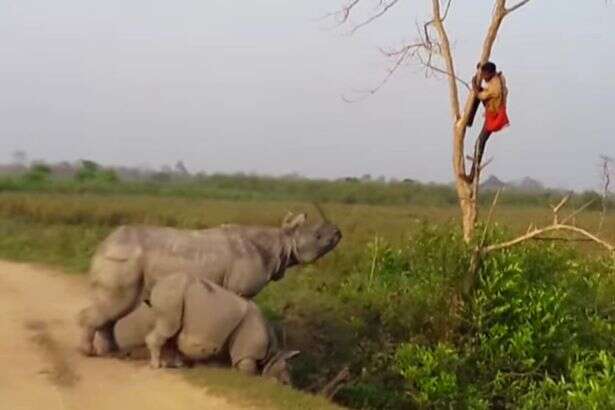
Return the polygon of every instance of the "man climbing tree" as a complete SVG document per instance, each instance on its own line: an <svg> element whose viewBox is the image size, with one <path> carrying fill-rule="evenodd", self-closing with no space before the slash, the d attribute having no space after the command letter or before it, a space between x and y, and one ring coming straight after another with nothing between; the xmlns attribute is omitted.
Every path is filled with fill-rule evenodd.
<svg viewBox="0 0 615 410"><path fill-rule="evenodd" d="M479 159L482 155L489 136L503 127L507 122L505 115L506 95L503 77L497 73L495 65L487 64L498 35L499 30L505 18L515 11L528 4L531 0L493 0L493 7L489 24L480 51L480 68L475 86L468 84L459 76L454 63L453 52L445 24L452 8L453 0L430 0L431 12L423 24L417 24L417 38L393 49L383 51L386 56L392 59L392 64L384 78L369 94L372 94L384 85L399 68L412 59L423 65L427 73L443 74L448 80L449 98L452 117L451 129L453 138L452 145L452 157L453 172L460 209L464 240L469 243L473 239L478 216L480 177L481 170ZM407 3L400 0L377 1L375 10L365 0L345 0L342 7L336 14L340 24L347 23L351 25L351 32L355 32L383 16L400 4ZM475 157L469 171L466 166L465 146L466 132L481 101L485 102L487 114L483 131L477 141ZM361 14L361 8L369 14L352 24L352 16ZM459 89L460 85L468 89L467 99L463 102ZM485 87L480 86L485 80ZM464 7L471 7L465 3Z"/></svg>
<svg viewBox="0 0 615 410"><path fill-rule="evenodd" d="M497 71L496 65L491 62L487 62L481 66L479 63L479 75L473 78L472 84L477 100L482 101L485 108L485 121L482 129L476 141L474 156L474 163L468 179L472 181L479 170L487 141L492 133L500 131L509 124L506 107L508 92L505 79L502 73ZM485 87L481 86L484 80Z"/></svg>

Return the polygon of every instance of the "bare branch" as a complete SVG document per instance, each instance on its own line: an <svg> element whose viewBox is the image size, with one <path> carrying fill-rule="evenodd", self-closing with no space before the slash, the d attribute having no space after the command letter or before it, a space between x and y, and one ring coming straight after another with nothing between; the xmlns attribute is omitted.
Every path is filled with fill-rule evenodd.
<svg viewBox="0 0 615 410"><path fill-rule="evenodd" d="M512 240L483 248L483 253L487 254L491 252L508 248L539 236L552 231L568 231L579 234L596 243L604 247L610 252L615 251L615 246L601 239L584 229L574 226L562 224L553 224L546 227L534 229L527 233Z"/></svg>
<svg viewBox="0 0 615 410"><path fill-rule="evenodd" d="M592 199L582 206L576 210L570 215L565 218L561 223L565 225L568 221L572 220L579 214L586 209L595 202L595 199Z"/></svg>
<svg viewBox="0 0 615 410"><path fill-rule="evenodd" d="M490 164L491 164L494 159L493 157L489 157L483 164L481 164L479 168L481 172Z"/></svg>
<svg viewBox="0 0 615 410"><path fill-rule="evenodd" d="M340 25L348 21L348 20L353 9L361 0L352 0L347 4L343 6L341 10L334 14L340 15L339 23Z"/></svg>
<svg viewBox="0 0 615 410"><path fill-rule="evenodd" d="M345 366L334 378L321 389L320 394L328 398L328 399L332 399L342 386L350 380L350 372L348 366Z"/></svg>
<svg viewBox="0 0 615 410"><path fill-rule="evenodd" d="M567 204L570 199L572 195L572 192L569 192L566 196L562 198L562 199L556 206L552 206L552 209L554 214L558 214L563 207Z"/></svg>
<svg viewBox="0 0 615 410"><path fill-rule="evenodd" d="M572 197L570 192L556 206L552 206L554 217L553 223L538 229L531 224L526 233L516 238L509 241L484 247L479 251L484 255L494 251L506 249L526 241L535 239L542 240L562 240L561 238L545 237L543 235L550 232L557 231L568 231L582 236L585 240L594 242L605 248L610 252L615 252L615 245L611 244L585 229L567 223L595 201L590 201L576 210L570 215L565 218L562 222L559 222L559 213ZM579 239L570 239L574 241Z"/></svg>
<svg viewBox="0 0 615 410"><path fill-rule="evenodd" d="M425 38L430 43L429 38L430 38L428 30L429 26L433 24L436 18L435 14L433 19L424 23L423 30L424 30ZM452 3L452 0L448 0L447 5L446 4L444 13L439 19L439 21L443 23L446 19Z"/></svg>
<svg viewBox="0 0 615 410"><path fill-rule="evenodd" d="M601 162L602 194L601 203L602 201L602 208L600 220L598 228L598 232L602 231L606 217L610 187L611 179L611 173L610 166L614 160L606 155L601 155L600 158Z"/></svg>
<svg viewBox="0 0 615 410"><path fill-rule="evenodd" d="M591 239L587 238L574 238L561 236L559 237L554 236L550 236L548 237L534 237L533 240L540 241L552 241L573 242L593 242Z"/></svg>
<svg viewBox="0 0 615 410"><path fill-rule="evenodd" d="M488 229L491 222L495 207L496 207L501 191L501 187L496 193L490 208L483 232L479 247L479 249L483 247L485 242Z"/></svg>
<svg viewBox="0 0 615 410"><path fill-rule="evenodd" d="M446 69L449 74L449 95L453 116L456 122L460 117L460 108L459 95L456 81L456 77L453 59L447 32L444 26L440 9L440 0L432 0L433 18L433 24L438 34L439 40L439 46L441 55L445 63Z"/></svg>
<svg viewBox="0 0 615 410"><path fill-rule="evenodd" d="M442 23L447 17L449 12L452 2L452 0L449 0L447 3L446 7L445 5L445 10L441 18Z"/></svg>
<svg viewBox="0 0 615 410"><path fill-rule="evenodd" d="M417 43L415 44L408 44L397 50L390 50L388 51L383 49L379 50L386 56L390 58L394 58L394 62L387 70L387 72L383 79L374 87L370 89L361 91L366 95L370 95L374 94L384 86L410 56L415 55L415 50L423 46L422 44ZM358 99L353 99L343 96L341 97L345 102L352 103L358 101Z"/></svg>
<svg viewBox="0 0 615 410"><path fill-rule="evenodd" d="M367 19L356 25L351 29L351 33L355 33L356 31L372 22L385 14L394 6L400 1L398 0L391 0L389 3L383 4L381 10Z"/></svg>
<svg viewBox="0 0 615 410"><path fill-rule="evenodd" d="M559 222L559 213L564 206L566 206L572 195L572 192L570 192L565 196L564 196L560 202L556 205L555 206L551 205L552 210L553 212L553 224L558 224Z"/></svg>
<svg viewBox="0 0 615 410"><path fill-rule="evenodd" d="M506 8L506 14L512 13L514 11L522 7L527 4L530 0L523 0L513 6Z"/></svg>
<svg viewBox="0 0 615 410"><path fill-rule="evenodd" d="M417 52L417 56L420 62L425 68L433 71L439 73L446 75L453 78L465 87L466 89L471 90L469 83L455 75L452 74L444 69L441 68L434 65L430 61L430 59L426 60Z"/></svg>
<svg viewBox="0 0 615 410"><path fill-rule="evenodd" d="M384 15L400 1L398 0L392 0L386 3L382 0L377 4L374 14L357 24L351 27L350 32L352 34ZM343 5L339 11L328 14L338 17L338 25L340 26L349 22L351 15L356 7L357 7L362 0L350 0L347 4Z"/></svg>

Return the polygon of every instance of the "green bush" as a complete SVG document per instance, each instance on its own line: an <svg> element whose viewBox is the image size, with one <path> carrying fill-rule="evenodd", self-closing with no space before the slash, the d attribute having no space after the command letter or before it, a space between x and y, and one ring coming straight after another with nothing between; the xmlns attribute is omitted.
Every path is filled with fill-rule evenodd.
<svg viewBox="0 0 615 410"><path fill-rule="evenodd" d="M586 261L568 250L542 246L525 246L501 253L485 261L475 293L464 307L461 320L454 337L434 342L415 341L399 344L395 354L395 367L405 381L406 391L418 408L546 408L589 409L615 408L615 369L612 353L600 349L612 347L613 327L604 316L599 296L603 284L612 289L609 279L605 279L601 273L591 270L601 266L612 269L612 261Z"/></svg>
<svg viewBox="0 0 615 410"><path fill-rule="evenodd" d="M575 360L572 365L568 376L563 376L557 381L547 376L544 380L531 386L530 390L523 398L521 408L526 409L567 409L592 410L611 409L615 408L615 358L610 352L600 351Z"/></svg>
<svg viewBox="0 0 615 410"><path fill-rule="evenodd" d="M104 184L119 182L119 179L115 171L110 169L104 169L98 164L92 161L87 160L83 160L80 167L75 174L75 180L83 183L87 182L92 183L92 182Z"/></svg>
<svg viewBox="0 0 615 410"><path fill-rule="evenodd" d="M44 164L34 164L23 176L23 181L27 184L33 184L37 185L41 183L48 182L50 178L51 172L50 167Z"/></svg>
<svg viewBox="0 0 615 410"><path fill-rule="evenodd" d="M399 372L408 382L408 387L418 405L434 407L458 403L463 398L460 394L461 387L457 375L462 364L458 353L454 347L439 342L434 348L428 348L415 344L401 344L396 353L396 367Z"/></svg>

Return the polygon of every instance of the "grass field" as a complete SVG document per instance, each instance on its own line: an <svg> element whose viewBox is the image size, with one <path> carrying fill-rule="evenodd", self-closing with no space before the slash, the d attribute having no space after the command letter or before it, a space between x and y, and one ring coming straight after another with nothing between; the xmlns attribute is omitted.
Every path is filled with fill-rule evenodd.
<svg viewBox="0 0 615 410"><path fill-rule="evenodd" d="M2 192L0 196L0 256L18 260L32 260L62 266L72 271L82 272L87 269L89 258L95 246L112 228L122 224L145 224L200 229L226 223L278 225L286 212L307 212L310 218L319 218L317 210L311 203L292 201L238 201L169 196L88 194L26 193ZM328 269L345 268L342 261L352 260L357 252L362 252L366 244L376 237L382 237L392 244L399 244L409 237L417 228L425 224L457 223L458 208L454 206L380 205L321 203L322 207L329 218L341 227L345 237L337 252L323 262ZM548 223L552 217L549 207L504 205L496 208L493 222L504 227L512 234L523 232L531 224ZM576 219L579 225L595 230L599 226L600 215L599 211L587 211ZM608 217L603 228L604 237L615 242L615 217Z"/></svg>
<svg viewBox="0 0 615 410"><path fill-rule="evenodd" d="M448 313L452 308L455 281L467 262L458 239L457 206L399 205L378 205L325 202L320 204L329 218L339 225L344 235L342 242L334 252L317 263L291 271L284 280L270 285L256 300L271 319L282 323L288 332L288 344L306 352L296 365L295 377L298 387L321 386L346 364L350 364L355 381L337 396L342 404L358 408L440 408L421 401L421 386L404 382L405 371L396 370L404 341L426 346L464 343L459 319ZM146 224L193 228L204 228L226 223L278 225L287 211L306 211L314 219L319 215L311 202L280 200L242 200L204 199L193 195L185 196L110 193L28 192L0 192L0 258L53 264L76 274L84 273L95 247L115 226L123 224ZM494 220L506 236L525 231L530 223L548 223L551 218L550 209L542 206L514 206L505 204L495 209ZM546 269L544 275L550 276L549 262L558 267L562 257L582 263L582 256L553 254L556 244L530 246L530 251L515 256L528 263L528 271ZM578 218L577 224L594 229L599 224L600 213L589 210ZM605 239L615 240L615 219L609 216L603 229ZM614 303L612 293L600 293L596 306L607 307ZM583 243L577 248L599 256L600 252ZM189 372L187 377L198 384L199 376ZM546 262L538 262L542 259L532 252L544 252ZM427 403L439 403L428 395ZM529 383L523 392L533 391Z"/></svg>

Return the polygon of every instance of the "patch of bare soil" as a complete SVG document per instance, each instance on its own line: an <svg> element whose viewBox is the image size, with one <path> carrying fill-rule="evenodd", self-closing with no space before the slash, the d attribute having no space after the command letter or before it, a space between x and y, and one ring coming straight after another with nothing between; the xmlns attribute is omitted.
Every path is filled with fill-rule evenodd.
<svg viewBox="0 0 615 410"><path fill-rule="evenodd" d="M166 370L151 370L145 362L131 362L108 358L84 358L77 352L78 330L75 319L77 311L87 304L87 286L84 278L70 276L35 266L0 261L0 408L15 410L84 410L102 410L141 409L156 410L179 409L185 410L198 409L227 410L244 408L228 402L224 398L209 396L206 390L186 383L179 374Z"/></svg>

